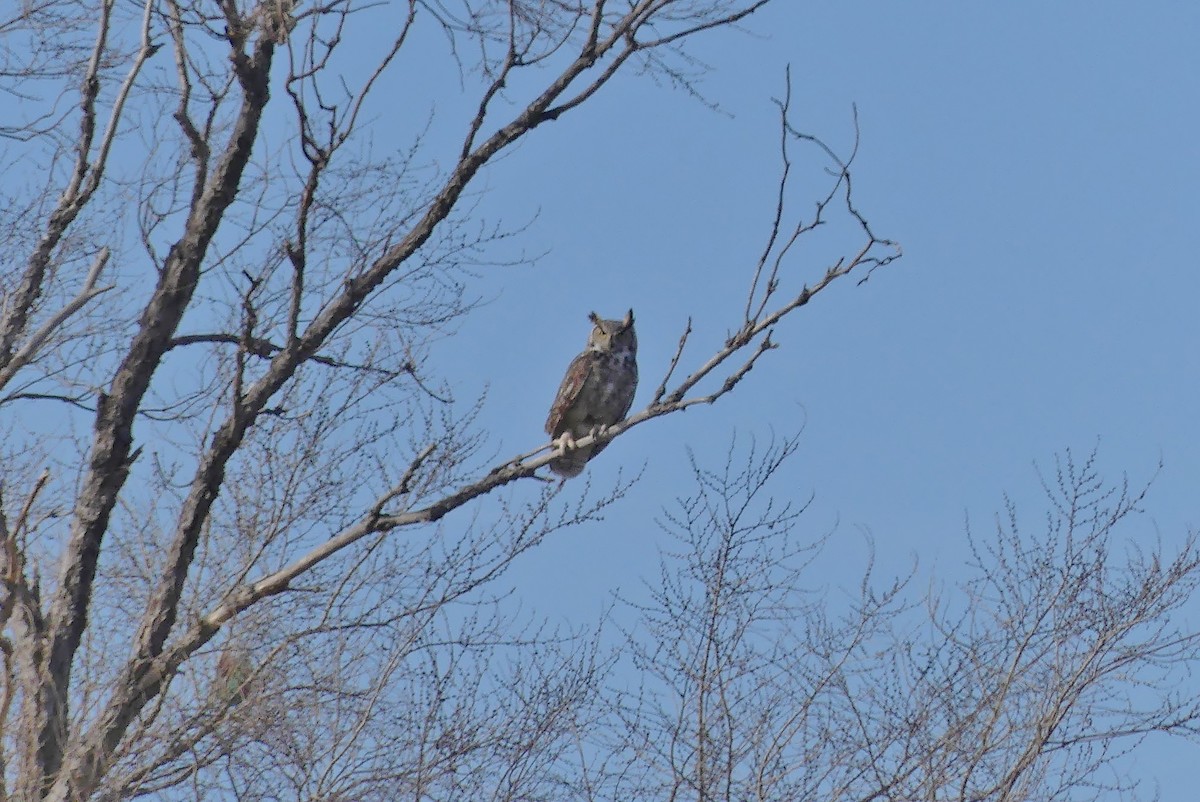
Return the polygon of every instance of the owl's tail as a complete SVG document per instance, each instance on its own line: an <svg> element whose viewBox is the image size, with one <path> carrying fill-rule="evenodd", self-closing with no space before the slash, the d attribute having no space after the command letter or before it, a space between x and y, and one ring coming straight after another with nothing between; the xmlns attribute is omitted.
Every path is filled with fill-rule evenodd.
<svg viewBox="0 0 1200 802"><path fill-rule="evenodd" d="M550 470L564 478L569 478L577 476L583 471L592 454L592 450L590 447L571 449L562 456L552 460L548 463Z"/></svg>

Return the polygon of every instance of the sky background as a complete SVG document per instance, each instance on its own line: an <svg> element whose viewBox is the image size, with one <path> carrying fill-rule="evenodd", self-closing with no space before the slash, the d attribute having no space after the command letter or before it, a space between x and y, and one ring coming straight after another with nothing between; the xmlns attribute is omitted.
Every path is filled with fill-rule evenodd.
<svg viewBox="0 0 1200 802"><path fill-rule="evenodd" d="M644 77L626 74L578 111L542 128L486 174L479 214L529 226L518 245L543 256L532 266L483 271L478 290L485 303L438 352L462 363L459 397L489 391L483 419L498 457L522 453L542 442L542 423L562 373L587 338L589 309L614 318L632 305L636 312L643 382L634 409L647 405L689 315L697 330L687 366L695 367L738 322L752 266L767 233L779 169L776 98L791 65L795 122L844 154L853 142L853 104L857 105L862 139L855 170L857 202L880 235L901 242L905 256L861 286L843 280L779 329L781 347L720 403L633 430L588 468L593 484L603 489L619 471L644 469L643 479L604 522L560 533L507 576L519 600L536 612L577 624L597 619L617 591L635 596L668 541L652 521L663 505L688 491L686 447L716 468L731 440L803 431L801 450L775 486L776 495L815 499L802 527L816 535L834 529L829 555L854 581L874 540L880 577L906 573L917 560L920 576L953 581L966 552L964 521L986 530L1007 493L1035 524L1044 505L1035 469L1067 447L1083 455L1098 445L1103 476L1146 481L1164 463L1137 528L1147 543L1177 544L1200 519L1196 305L1200 290L1195 237L1200 179L1200 6L1188 3L996 3L780 2L750 19L745 33L718 32L700 39L692 51L713 68L699 86L720 112ZM1161 785L1163 800L1191 798L1200 745L1157 740L1136 756L1137 772ZM792 295L827 267L818 248L792 259L780 293ZM816 184L792 193L795 208L809 208ZM817 165L816 154L796 150L795 160Z"/></svg>

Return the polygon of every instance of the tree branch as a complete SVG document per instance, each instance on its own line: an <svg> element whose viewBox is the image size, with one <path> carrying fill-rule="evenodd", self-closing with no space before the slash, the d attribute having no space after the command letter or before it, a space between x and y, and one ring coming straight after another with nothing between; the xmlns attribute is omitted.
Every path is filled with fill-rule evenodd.
<svg viewBox="0 0 1200 802"><path fill-rule="evenodd" d="M43 323L35 333L29 337L21 347L0 370L0 388L4 387L18 371L35 359L45 342L72 316L94 298L112 289L114 285L96 288L95 284L109 258L110 252L107 246L101 248L78 294L62 308Z"/></svg>
<svg viewBox="0 0 1200 802"><path fill-rule="evenodd" d="M63 758L62 740L66 718L66 701L73 658L85 628L92 587L101 546L110 515L136 454L132 452L132 426L142 399L194 292L204 257L228 206L232 203L257 136L259 122L269 96L268 80L275 42L264 36L255 41L253 56L235 54L234 60L243 94L240 111L219 162L203 192L196 196L183 235L172 247L130 347L98 405L89 469L81 486L63 562L63 570L49 615L48 686L40 703L49 711L40 740L41 777L56 778L51 796L67 799L68 789L92 783L99 766L73 755L72 765L64 772L57 771ZM154 652L157 628L144 626L138 638L138 648ZM173 575L166 578L168 589L182 584L183 576ZM157 619L162 610L152 603L148 615Z"/></svg>

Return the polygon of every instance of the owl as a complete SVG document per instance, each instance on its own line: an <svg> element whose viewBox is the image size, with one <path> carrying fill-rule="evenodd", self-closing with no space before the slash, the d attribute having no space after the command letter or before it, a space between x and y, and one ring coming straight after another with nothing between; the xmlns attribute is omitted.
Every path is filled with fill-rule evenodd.
<svg viewBox="0 0 1200 802"><path fill-rule="evenodd" d="M219 658L216 666L217 678L213 686L214 692L223 700L235 704L244 700L250 679L254 673L248 657L242 649L228 644Z"/></svg>
<svg viewBox="0 0 1200 802"><path fill-rule="evenodd" d="M636 360L637 343L633 323L633 311L629 310L624 320L603 320L594 311L588 316L594 325L584 351L573 359L559 389L544 428L558 446L566 446L566 452L549 463L551 470L565 478L574 477L581 473L589 459L602 451L606 443L577 448L572 447L575 440L594 433L623 420L632 404L638 378Z"/></svg>

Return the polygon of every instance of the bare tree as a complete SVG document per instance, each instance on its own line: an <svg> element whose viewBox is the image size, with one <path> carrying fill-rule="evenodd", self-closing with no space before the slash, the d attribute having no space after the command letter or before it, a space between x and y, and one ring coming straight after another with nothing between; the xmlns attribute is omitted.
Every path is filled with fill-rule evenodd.
<svg viewBox="0 0 1200 802"><path fill-rule="evenodd" d="M742 23L768 0L592 0L412 0L385 4L280 0L101 0L93 7L66 0L21 3L0 24L0 86L14 111L1 123L10 173L0 210L4 297L0 328L0 398L4 470L0 511L4 678L0 715L0 798L65 800L221 793L241 798L355 799L446 796L536 799L571 783L561 768L575 734L590 718L605 658L577 639L506 618L487 589L512 561L556 530L593 517L624 490L574 501L536 475L554 455L549 445L495 465L484 464L475 405L454 400L447 377L429 358L429 342L472 308L465 271L508 232L473 220L467 192L488 164L535 129L581 107L620 71L642 71L689 90L697 66L685 49L692 38ZM899 255L893 244L876 236L852 202L849 163L790 127L787 96L779 101L782 167L776 212L760 257L749 260L747 299L721 349L693 360L686 331L648 407L579 443L612 439L647 421L726 395L775 344L772 327L843 276L867 276ZM448 152L415 130L395 149L377 149L368 125L405 74L404 55L444 43L472 97ZM794 244L837 212L854 227L849 249L811 280L785 279ZM801 217L792 212L789 146L812 144L831 169L827 192ZM475 518L452 531L437 528L445 514L474 502ZM476 501L519 479L531 489L482 506Z"/></svg>
<svg viewBox="0 0 1200 802"><path fill-rule="evenodd" d="M867 570L857 595L844 596L818 579L824 537L805 536L798 524L805 508L770 498L768 483L797 447L794 438L759 449L731 449L723 469L694 468L696 492L665 513L662 524L672 538L646 604L634 605L637 623L627 630L628 673L641 678L612 704L617 713L591 742L603 758L579 793L586 799L739 800L940 800L1004 802L1091 798L1135 791L1138 784L1116 770L1112 763L1152 733L1194 736L1200 732L1200 702L1191 676L1200 660L1200 630L1179 613L1195 605L1200 578L1200 541L1190 532L1173 555L1161 543L1148 547L1135 519L1147 490L1100 479L1094 452L1081 462L1066 452L1043 484L1049 504L1045 514L1026 527L1010 499L992 534L971 536L975 558L962 581L942 593L917 593L911 576L879 585Z"/></svg>

